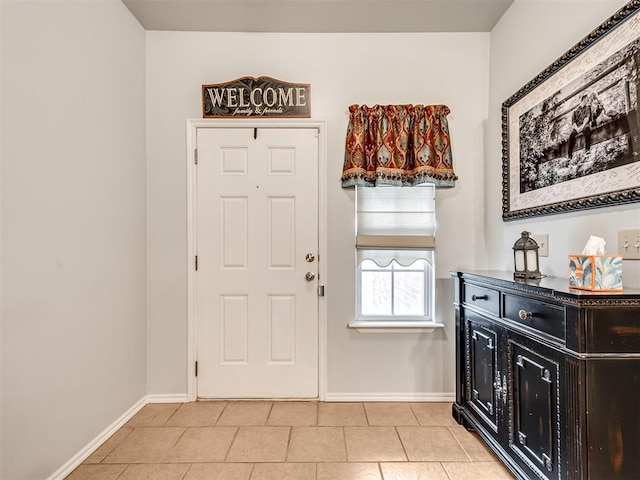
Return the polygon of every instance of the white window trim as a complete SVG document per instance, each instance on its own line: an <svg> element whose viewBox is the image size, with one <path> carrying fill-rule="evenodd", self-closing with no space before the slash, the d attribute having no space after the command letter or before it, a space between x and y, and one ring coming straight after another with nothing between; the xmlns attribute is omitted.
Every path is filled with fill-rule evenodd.
<svg viewBox="0 0 640 480"><path fill-rule="evenodd" d="M431 321L356 321L348 323L348 327L354 329L360 333L431 333L437 330L444 328L444 324Z"/></svg>

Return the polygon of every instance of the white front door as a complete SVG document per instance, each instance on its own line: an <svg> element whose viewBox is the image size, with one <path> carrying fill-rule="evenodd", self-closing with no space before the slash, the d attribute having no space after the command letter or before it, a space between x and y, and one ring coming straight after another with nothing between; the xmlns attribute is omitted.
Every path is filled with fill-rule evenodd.
<svg viewBox="0 0 640 480"><path fill-rule="evenodd" d="M318 397L318 299L317 295L318 247L318 130L313 128L197 128L197 256L198 260L196 313L197 323L198 398L287 398Z"/></svg>

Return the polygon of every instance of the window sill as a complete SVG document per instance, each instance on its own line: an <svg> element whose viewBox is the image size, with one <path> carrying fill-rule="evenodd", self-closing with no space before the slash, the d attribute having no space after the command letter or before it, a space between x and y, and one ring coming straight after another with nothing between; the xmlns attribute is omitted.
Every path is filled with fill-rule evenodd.
<svg viewBox="0 0 640 480"><path fill-rule="evenodd" d="M355 321L348 324L348 327L356 330L360 333L431 333L436 330L444 328L444 324L432 322L419 322L411 321L407 322L397 321Z"/></svg>

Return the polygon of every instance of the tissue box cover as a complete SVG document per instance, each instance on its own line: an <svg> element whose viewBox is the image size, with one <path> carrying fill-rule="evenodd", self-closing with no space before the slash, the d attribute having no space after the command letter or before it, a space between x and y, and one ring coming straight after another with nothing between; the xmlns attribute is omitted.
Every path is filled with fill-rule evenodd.
<svg viewBox="0 0 640 480"><path fill-rule="evenodd" d="M570 288L582 289L592 291L619 291L623 290L622 281L622 257L615 255L569 255L569 284Z"/></svg>

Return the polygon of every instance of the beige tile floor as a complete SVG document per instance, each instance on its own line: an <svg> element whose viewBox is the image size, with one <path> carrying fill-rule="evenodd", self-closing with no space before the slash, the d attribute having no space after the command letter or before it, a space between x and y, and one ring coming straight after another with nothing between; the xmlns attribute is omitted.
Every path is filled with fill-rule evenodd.
<svg viewBox="0 0 640 480"><path fill-rule="evenodd" d="M509 480L514 478L475 434L456 424L451 418L451 403L332 403L316 402L213 401L179 404L149 404L101 446L66 479L73 480L386 480Z"/></svg>

